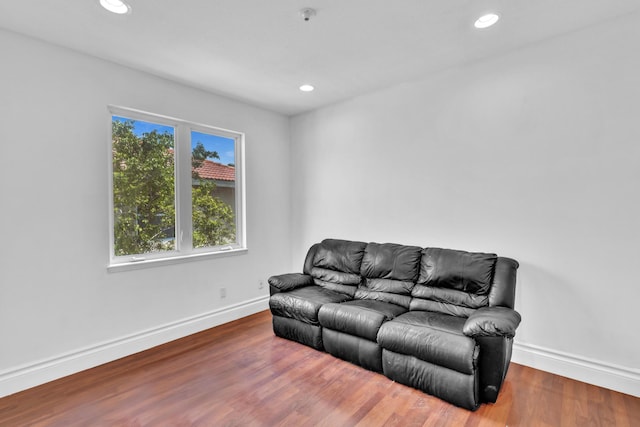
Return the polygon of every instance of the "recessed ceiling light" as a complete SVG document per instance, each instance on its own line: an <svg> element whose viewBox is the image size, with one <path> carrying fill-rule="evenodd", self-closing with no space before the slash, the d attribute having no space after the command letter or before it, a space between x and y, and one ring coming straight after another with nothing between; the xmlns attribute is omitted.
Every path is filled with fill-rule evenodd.
<svg viewBox="0 0 640 427"><path fill-rule="evenodd" d="M310 92L314 90L315 89L314 86L313 86L309 84L304 84L299 87L300 90L304 92Z"/></svg>
<svg viewBox="0 0 640 427"><path fill-rule="evenodd" d="M487 28L493 25L500 19L499 15L493 13L489 13L482 16L476 20L474 24L475 28L482 29Z"/></svg>
<svg viewBox="0 0 640 427"><path fill-rule="evenodd" d="M120 0L100 0L101 6L107 10L113 13L120 14L126 14L131 11L131 7L126 3Z"/></svg>

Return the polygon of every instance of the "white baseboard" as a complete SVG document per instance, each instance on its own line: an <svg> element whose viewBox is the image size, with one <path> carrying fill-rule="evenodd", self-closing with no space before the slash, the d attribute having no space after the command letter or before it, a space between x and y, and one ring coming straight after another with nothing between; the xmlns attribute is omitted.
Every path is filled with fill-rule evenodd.
<svg viewBox="0 0 640 427"><path fill-rule="evenodd" d="M512 359L513 362L580 381L634 396L640 397L640 370L611 364L530 344L514 343Z"/></svg>
<svg viewBox="0 0 640 427"><path fill-rule="evenodd" d="M174 340L268 309L268 296L265 296L215 310L211 312L170 323L154 328L50 358L10 369L0 373L0 397L5 396L109 362Z"/></svg>

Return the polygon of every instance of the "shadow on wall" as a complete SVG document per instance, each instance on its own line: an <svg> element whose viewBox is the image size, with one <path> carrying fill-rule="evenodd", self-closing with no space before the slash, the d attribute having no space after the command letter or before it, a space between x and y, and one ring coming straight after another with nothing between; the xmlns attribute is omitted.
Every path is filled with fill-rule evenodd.
<svg viewBox="0 0 640 427"><path fill-rule="evenodd" d="M518 273L515 309L522 314L522 323L515 339L517 343L527 344L534 343L539 346L574 354L581 353L576 347L575 343L604 341L608 338L604 336L597 336L598 331L592 327L600 315L589 303L588 295L584 295L579 283L574 282L568 278L554 273L539 266L525 262L520 262Z"/></svg>

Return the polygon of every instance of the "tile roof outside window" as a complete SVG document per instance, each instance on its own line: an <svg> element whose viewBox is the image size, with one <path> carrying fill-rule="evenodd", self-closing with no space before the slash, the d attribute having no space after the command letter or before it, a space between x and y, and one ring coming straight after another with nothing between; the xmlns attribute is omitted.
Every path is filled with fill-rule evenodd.
<svg viewBox="0 0 640 427"><path fill-rule="evenodd" d="M235 167L221 164L210 160L204 160L201 166L194 169L198 174L199 177L203 179L207 179L223 181L235 181Z"/></svg>

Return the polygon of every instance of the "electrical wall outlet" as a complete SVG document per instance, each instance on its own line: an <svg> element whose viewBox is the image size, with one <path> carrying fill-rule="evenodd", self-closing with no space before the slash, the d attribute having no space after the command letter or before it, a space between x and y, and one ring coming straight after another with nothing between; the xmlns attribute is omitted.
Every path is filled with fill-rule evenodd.
<svg viewBox="0 0 640 427"><path fill-rule="evenodd" d="M225 287L221 287L223 288L220 288L220 298L222 299L226 298L227 294L227 291Z"/></svg>
<svg viewBox="0 0 640 427"><path fill-rule="evenodd" d="M263 280L259 280L258 289L264 289L265 285L265 284Z"/></svg>

